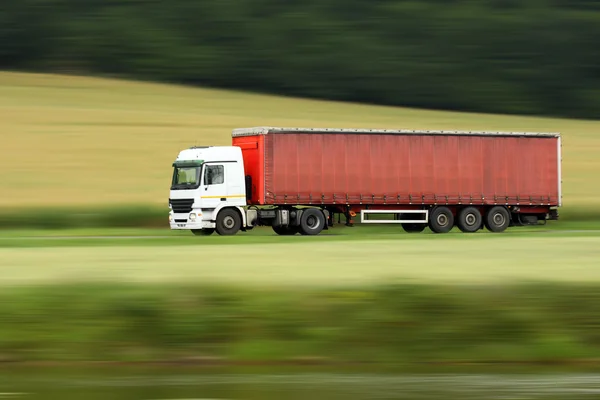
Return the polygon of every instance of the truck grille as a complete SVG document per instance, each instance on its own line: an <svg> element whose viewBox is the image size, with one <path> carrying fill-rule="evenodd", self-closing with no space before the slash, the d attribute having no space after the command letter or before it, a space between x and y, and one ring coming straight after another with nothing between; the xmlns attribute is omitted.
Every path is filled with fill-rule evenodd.
<svg viewBox="0 0 600 400"><path fill-rule="evenodd" d="M195 200L191 199L169 199L169 204L170 204L172 208L174 213L188 213L192 211L192 206Z"/></svg>

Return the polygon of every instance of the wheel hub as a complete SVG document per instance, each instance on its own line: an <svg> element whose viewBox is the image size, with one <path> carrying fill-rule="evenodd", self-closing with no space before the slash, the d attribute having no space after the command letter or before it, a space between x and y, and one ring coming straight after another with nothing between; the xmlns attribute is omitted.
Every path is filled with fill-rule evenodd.
<svg viewBox="0 0 600 400"><path fill-rule="evenodd" d="M439 214L437 218L437 223L441 226L446 226L448 223L448 217L444 214Z"/></svg>
<svg viewBox="0 0 600 400"><path fill-rule="evenodd" d="M469 226L474 226L477 220L476 216L473 214L468 214L465 218L465 223Z"/></svg>
<svg viewBox="0 0 600 400"><path fill-rule="evenodd" d="M503 225L505 223L505 219L503 215L500 213L496 213L495 215L494 213L493 219L492 217L494 223L499 226Z"/></svg>
<svg viewBox="0 0 600 400"><path fill-rule="evenodd" d="M311 215L308 219L307 217L307 221L306 221L309 228L313 229L317 227L318 223L318 221L316 217L312 216Z"/></svg>
<svg viewBox="0 0 600 400"><path fill-rule="evenodd" d="M235 221L234 220L231 216L228 216L224 218L223 223L224 227L228 228L226 229L231 229L235 225Z"/></svg>

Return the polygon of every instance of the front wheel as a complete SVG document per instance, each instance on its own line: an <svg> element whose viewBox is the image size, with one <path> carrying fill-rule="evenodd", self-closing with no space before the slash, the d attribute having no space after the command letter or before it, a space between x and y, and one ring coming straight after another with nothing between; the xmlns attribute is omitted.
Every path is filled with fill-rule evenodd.
<svg viewBox="0 0 600 400"><path fill-rule="evenodd" d="M228 208L221 211L219 213L216 220L216 230L219 235L235 235L241 228L242 222L240 214L236 210Z"/></svg>
<svg viewBox="0 0 600 400"><path fill-rule="evenodd" d="M192 229L191 231L194 235L201 236L209 236L213 234L215 230L214 228L205 228L203 229Z"/></svg>

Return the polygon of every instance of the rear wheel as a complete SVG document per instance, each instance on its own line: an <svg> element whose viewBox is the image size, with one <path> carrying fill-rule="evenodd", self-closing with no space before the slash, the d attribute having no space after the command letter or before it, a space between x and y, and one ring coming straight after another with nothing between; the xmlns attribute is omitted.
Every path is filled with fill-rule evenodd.
<svg viewBox="0 0 600 400"><path fill-rule="evenodd" d="M300 223L299 230L302 235L317 235L324 229L326 221L323 213L321 210L314 208L304 209L300 218Z"/></svg>
<svg viewBox="0 0 600 400"><path fill-rule="evenodd" d="M509 226L510 222L510 215L508 211L505 207L499 206L495 206L490 209L486 214L484 221L484 223L487 229L493 232L502 232Z"/></svg>
<svg viewBox="0 0 600 400"><path fill-rule="evenodd" d="M459 212L458 216L457 225L460 230L465 233L472 233L477 231L480 229L482 222L482 218L481 214L477 208L473 207L466 207Z"/></svg>
<svg viewBox="0 0 600 400"><path fill-rule="evenodd" d="M241 228L242 222L240 214L236 210L227 208L219 212L216 221L216 230L219 235L235 235Z"/></svg>
<svg viewBox="0 0 600 400"><path fill-rule="evenodd" d="M293 226L272 226L273 230L276 234L285 236L294 235L298 232L298 228Z"/></svg>
<svg viewBox="0 0 600 400"><path fill-rule="evenodd" d="M208 236L214 233L215 229L213 228L205 228L203 229L195 229L191 230L194 235L201 236Z"/></svg>
<svg viewBox="0 0 600 400"><path fill-rule="evenodd" d="M429 226L432 231L436 233L447 233L453 228L454 224L454 217L450 209L444 206L434 208L429 215Z"/></svg>

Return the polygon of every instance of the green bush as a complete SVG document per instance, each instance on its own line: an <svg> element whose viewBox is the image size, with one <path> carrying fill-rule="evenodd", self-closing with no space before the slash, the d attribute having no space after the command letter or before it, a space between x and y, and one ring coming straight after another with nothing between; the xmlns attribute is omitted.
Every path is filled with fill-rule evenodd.
<svg viewBox="0 0 600 400"><path fill-rule="evenodd" d="M317 357L346 362L362 361L395 364L446 361L569 361L600 356L600 291L597 286L551 285L542 284L480 287L391 285L383 287L325 290L246 290L218 287L64 284L55 286L2 289L0 296L0 320L4 323L0 335L0 358L17 361L30 360L149 360L200 357L224 358L232 361L269 359L274 361L302 357Z"/></svg>
<svg viewBox="0 0 600 400"><path fill-rule="evenodd" d="M20 0L6 3L0 15L0 68L63 71L117 75L144 79L216 86L330 99L430 108L597 118L600 98L600 1L537 0L533 1L497 0L444 2L437 0L406 1L312 0L297 2L266 0L224 0L218 1L172 0L167 2L131 0Z"/></svg>

